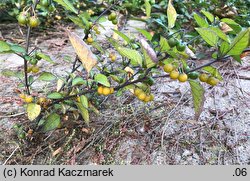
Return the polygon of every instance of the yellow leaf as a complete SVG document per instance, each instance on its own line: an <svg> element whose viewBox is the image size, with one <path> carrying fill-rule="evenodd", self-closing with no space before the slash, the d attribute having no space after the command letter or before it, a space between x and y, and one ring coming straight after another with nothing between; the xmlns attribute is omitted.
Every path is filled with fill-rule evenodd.
<svg viewBox="0 0 250 181"><path fill-rule="evenodd" d="M172 0L169 0L168 5L167 12L168 22L168 26L169 28L173 28L175 26L175 22L177 17L177 13L175 9L172 4Z"/></svg>
<svg viewBox="0 0 250 181"><path fill-rule="evenodd" d="M64 85L64 81L62 79L58 79L57 84L57 92L59 92L59 91L62 87Z"/></svg>
<svg viewBox="0 0 250 181"><path fill-rule="evenodd" d="M127 66L124 70L127 72L128 76L129 79L134 73L134 70L132 68L128 67Z"/></svg>
<svg viewBox="0 0 250 181"><path fill-rule="evenodd" d="M31 121L35 120L39 115L41 111L41 106L37 104L33 103L31 103L27 105L27 109L28 119Z"/></svg>
<svg viewBox="0 0 250 181"><path fill-rule="evenodd" d="M87 44L77 35L75 33L71 32L68 30L66 30L67 33L69 37L69 39L77 54L84 67L88 73L90 72L93 67L97 64L97 60L95 56L91 51Z"/></svg>

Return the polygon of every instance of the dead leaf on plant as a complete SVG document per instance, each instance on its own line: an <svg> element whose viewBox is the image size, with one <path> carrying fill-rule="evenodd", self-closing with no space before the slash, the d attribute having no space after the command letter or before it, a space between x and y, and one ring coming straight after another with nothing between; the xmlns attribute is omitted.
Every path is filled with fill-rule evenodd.
<svg viewBox="0 0 250 181"><path fill-rule="evenodd" d="M77 54L84 67L88 73L90 72L93 67L97 64L97 60L95 56L91 51L87 44L77 35L75 33L68 31L70 30L65 30L67 33L69 37L69 39Z"/></svg>

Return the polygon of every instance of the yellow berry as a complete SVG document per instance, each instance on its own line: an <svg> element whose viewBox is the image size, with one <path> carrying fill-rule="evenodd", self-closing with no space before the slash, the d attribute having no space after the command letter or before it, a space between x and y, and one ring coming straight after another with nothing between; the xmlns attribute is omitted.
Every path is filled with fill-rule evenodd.
<svg viewBox="0 0 250 181"><path fill-rule="evenodd" d="M31 103L33 101L33 97L31 96L26 96L24 100L26 103Z"/></svg>
<svg viewBox="0 0 250 181"><path fill-rule="evenodd" d="M101 86L99 86L97 90L98 94L101 95L103 94L103 87Z"/></svg>
<svg viewBox="0 0 250 181"><path fill-rule="evenodd" d="M114 92L114 88L112 88L114 87L110 88L110 94L113 94Z"/></svg>
<svg viewBox="0 0 250 181"><path fill-rule="evenodd" d="M96 26L94 26L93 29L94 31L98 31L98 27Z"/></svg>
<svg viewBox="0 0 250 181"><path fill-rule="evenodd" d="M111 57L111 61L114 62L116 59L116 55L114 55Z"/></svg>
<svg viewBox="0 0 250 181"><path fill-rule="evenodd" d="M209 77L207 74L203 73L201 74L200 74L199 78L201 82L207 82L207 81Z"/></svg>
<svg viewBox="0 0 250 181"><path fill-rule="evenodd" d="M32 67L32 72L34 73L38 73L39 71L39 67L35 66Z"/></svg>
<svg viewBox="0 0 250 181"><path fill-rule="evenodd" d="M154 99L154 95L152 94L150 94L150 101L153 101Z"/></svg>
<svg viewBox="0 0 250 181"><path fill-rule="evenodd" d="M142 101L146 102L149 102L151 98L150 95L146 95L145 99Z"/></svg>
<svg viewBox="0 0 250 181"><path fill-rule="evenodd" d="M137 88L135 88L134 93L135 96L137 96L142 92L143 92L141 89Z"/></svg>
<svg viewBox="0 0 250 181"><path fill-rule="evenodd" d="M138 96L137 96L139 100L144 101L147 95L142 91Z"/></svg>
<svg viewBox="0 0 250 181"><path fill-rule="evenodd" d="M103 90L103 95L109 95L111 92L110 88L106 87L104 87Z"/></svg>
<svg viewBox="0 0 250 181"><path fill-rule="evenodd" d="M38 104L44 104L46 102L46 98L42 97L41 96L38 100Z"/></svg>
<svg viewBox="0 0 250 181"><path fill-rule="evenodd" d="M165 72L169 73L173 71L174 67L172 64L166 64L166 66L165 64L163 68Z"/></svg>
<svg viewBox="0 0 250 181"><path fill-rule="evenodd" d="M26 95L24 94L19 94L19 96L21 99L25 99L26 97Z"/></svg>
<svg viewBox="0 0 250 181"><path fill-rule="evenodd" d="M87 43L91 44L91 43L95 42L94 41L92 37L88 37L87 39Z"/></svg>
<svg viewBox="0 0 250 181"><path fill-rule="evenodd" d="M178 76L178 80L181 82L186 82L188 78L187 74L183 73Z"/></svg>
<svg viewBox="0 0 250 181"><path fill-rule="evenodd" d="M214 86L218 84L219 82L219 80L217 78L210 76L207 81L208 84L212 86Z"/></svg>
<svg viewBox="0 0 250 181"><path fill-rule="evenodd" d="M32 67L28 67L27 69L27 73L30 73L32 71Z"/></svg>
<svg viewBox="0 0 250 181"><path fill-rule="evenodd" d="M175 70L174 70L170 72L170 78L176 80L179 76L179 72Z"/></svg>

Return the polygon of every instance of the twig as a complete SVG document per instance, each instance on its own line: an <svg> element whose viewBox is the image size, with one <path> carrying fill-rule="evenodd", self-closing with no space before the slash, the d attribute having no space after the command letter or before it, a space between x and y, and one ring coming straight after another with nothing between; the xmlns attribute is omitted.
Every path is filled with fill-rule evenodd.
<svg viewBox="0 0 250 181"><path fill-rule="evenodd" d="M19 113L11 115L0 116L0 118L9 118L19 116L25 114L25 112L21 112L23 113Z"/></svg>
<svg viewBox="0 0 250 181"><path fill-rule="evenodd" d="M3 164L3 165L7 165L6 164L14 154L19 147L20 146L17 146L10 155L5 161Z"/></svg>

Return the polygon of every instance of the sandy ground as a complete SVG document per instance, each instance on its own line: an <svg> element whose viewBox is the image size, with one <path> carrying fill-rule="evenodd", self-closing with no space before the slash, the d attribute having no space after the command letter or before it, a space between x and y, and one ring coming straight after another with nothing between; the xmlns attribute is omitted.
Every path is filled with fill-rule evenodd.
<svg viewBox="0 0 250 181"><path fill-rule="evenodd" d="M21 100L17 97L19 79L0 76L1 84L0 93L0 164L122 164L189 164L193 165L204 164L250 164L250 78L250 58L246 57L242 66L232 61L218 65L225 80L215 87L204 86L206 90L206 101L199 121L195 121L190 90L188 83L181 84L166 78L157 80L156 84L152 86L152 90L155 95L155 101L145 105L137 100L128 92L120 97L110 96L107 101L103 103L99 116L93 115L91 124L94 131L89 135L83 125L68 130L56 130L53 135L43 135L39 138L46 138L47 142L40 144L30 141L19 141L13 131L12 126L16 123L27 125L28 121L24 113ZM39 62L40 70L45 70L61 76L71 69L71 63L64 60L74 56L73 50L63 32L55 31L48 31L47 35L37 31L38 36L32 35L32 42L50 54L57 64L52 65L46 62ZM0 71L5 69L22 70L22 61L19 57L12 54L0 55ZM4 38L22 42L18 31L13 28L7 33L3 33ZM134 22L129 22L129 27L123 30L127 33L135 33L134 25L141 27L145 25ZM114 27L106 22L106 30L103 30L100 39L105 35L111 34L110 28ZM65 151L53 157L53 155L60 147ZM75 32L83 37L81 30L76 28ZM43 89L44 84L37 84L37 89Z"/></svg>

